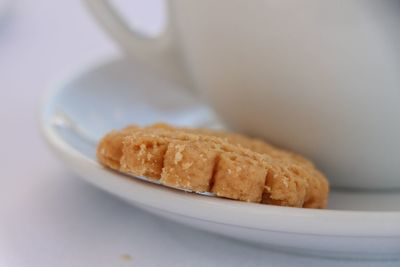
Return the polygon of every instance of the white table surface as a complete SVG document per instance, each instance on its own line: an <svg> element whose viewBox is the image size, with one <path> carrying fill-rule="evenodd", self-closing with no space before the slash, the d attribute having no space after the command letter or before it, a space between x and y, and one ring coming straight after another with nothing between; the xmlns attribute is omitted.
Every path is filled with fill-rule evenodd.
<svg viewBox="0 0 400 267"><path fill-rule="evenodd" d="M304 257L269 251L188 228L151 215L127 204L85 183L69 170L51 152L41 138L38 128L37 114L41 96L49 83L61 74L87 60L118 53L117 49L91 18L80 2L76 0L62 1L40 0L12 0L12 9L7 18L0 20L0 119L1 123L0 154L1 169L0 176L0 266L211 266L400 266L400 262L382 262L342 261ZM159 1L140 1L132 1L134 5L147 4L141 9L133 9L144 19L143 24L151 29L159 18L159 12L151 12L151 4L157 5Z"/></svg>

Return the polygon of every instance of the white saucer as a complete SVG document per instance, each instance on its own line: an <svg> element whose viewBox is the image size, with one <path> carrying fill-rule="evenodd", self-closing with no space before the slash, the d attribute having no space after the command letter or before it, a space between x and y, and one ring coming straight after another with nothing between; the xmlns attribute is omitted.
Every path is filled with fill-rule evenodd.
<svg viewBox="0 0 400 267"><path fill-rule="evenodd" d="M332 257L383 259L400 258L400 192L368 192L332 191L330 201L329 210L320 210L289 208L247 203L192 194L151 184L104 169L95 161L95 142L109 130L122 127L130 123L144 124L159 121L164 121L181 125L200 126L217 124L212 112L199 100L183 88L154 74L139 64L120 59L91 65L54 87L43 103L41 114L41 127L47 140L61 158L86 181L139 207L184 224L237 239L259 244L266 247L298 253Z"/></svg>

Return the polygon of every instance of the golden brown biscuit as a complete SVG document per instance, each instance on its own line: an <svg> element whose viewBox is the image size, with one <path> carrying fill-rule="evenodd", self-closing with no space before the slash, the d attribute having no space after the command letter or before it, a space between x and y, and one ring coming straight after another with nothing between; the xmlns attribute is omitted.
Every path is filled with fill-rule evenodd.
<svg viewBox="0 0 400 267"><path fill-rule="evenodd" d="M109 167L116 170L120 170L120 160L122 156L123 138L133 131L141 129L139 127L132 125L118 131L113 131L109 133L101 139L97 147L97 156L100 162Z"/></svg>
<svg viewBox="0 0 400 267"><path fill-rule="evenodd" d="M106 166L127 173L144 176L159 180L163 184L178 188L201 192L213 192L218 196L245 201L285 206L315 208L326 208L329 185L324 175L317 170L311 162L296 154L276 148L260 140L250 138L237 134L203 129L178 128L165 124L155 124L150 126L142 128L135 126L130 126L120 131L114 131L103 137L98 146L97 155L100 162Z"/></svg>

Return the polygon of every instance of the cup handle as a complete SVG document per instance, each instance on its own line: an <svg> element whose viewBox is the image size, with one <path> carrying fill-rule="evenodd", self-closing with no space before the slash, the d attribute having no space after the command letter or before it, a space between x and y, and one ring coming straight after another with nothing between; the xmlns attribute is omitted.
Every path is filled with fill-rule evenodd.
<svg viewBox="0 0 400 267"><path fill-rule="evenodd" d="M124 19L119 16L108 0L85 0L90 10L98 21L112 38L117 41L120 46L130 55L158 71L167 76L186 86L186 87L191 85L190 80L184 69L177 52L175 43L174 43L171 32L171 27L169 22L162 33L155 37L149 37L142 34L134 29L131 29L124 20Z"/></svg>

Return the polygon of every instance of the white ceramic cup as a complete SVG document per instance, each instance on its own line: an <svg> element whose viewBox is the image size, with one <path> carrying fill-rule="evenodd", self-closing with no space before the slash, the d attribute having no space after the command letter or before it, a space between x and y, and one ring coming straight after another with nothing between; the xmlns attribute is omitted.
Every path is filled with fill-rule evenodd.
<svg viewBox="0 0 400 267"><path fill-rule="evenodd" d="M211 105L229 126L239 131L263 138L273 143L302 153L313 159L322 170L327 173L332 185L341 187L377 189L400 188L400 0L338 0L332 1L310 0L172 0L168 2L169 19L166 31L156 38L147 38L130 29L105 0L86 0L95 16L128 54L156 68L160 68L182 82L192 81L192 85L206 97Z"/></svg>

